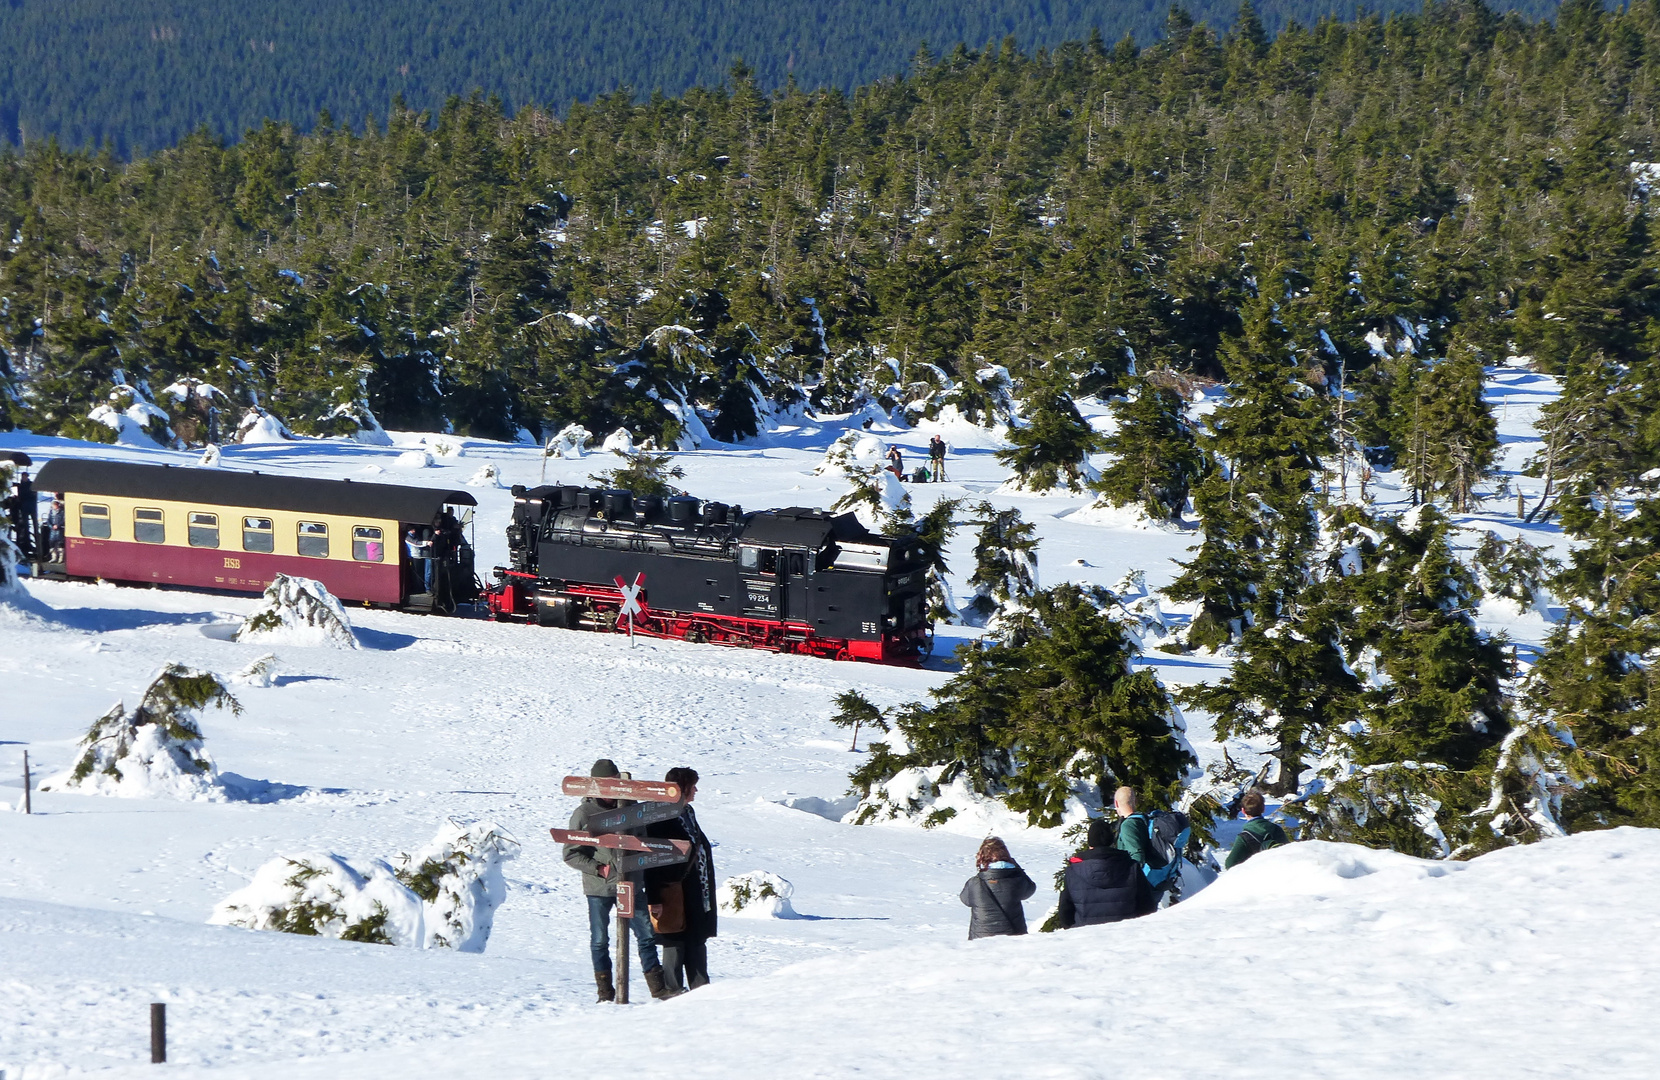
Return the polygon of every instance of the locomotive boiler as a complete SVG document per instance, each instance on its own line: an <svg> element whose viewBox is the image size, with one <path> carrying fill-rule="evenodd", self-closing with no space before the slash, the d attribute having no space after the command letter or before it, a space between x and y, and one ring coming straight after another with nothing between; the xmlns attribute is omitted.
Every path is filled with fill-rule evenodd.
<svg viewBox="0 0 1660 1080"><path fill-rule="evenodd" d="M542 625L611 631L627 626L625 603L637 583L640 606L632 615L633 633L834 658L913 664L932 646L926 599L927 564L917 536L870 533L853 515L803 508L744 513L741 507L684 496L636 496L629 492L567 486L513 487L514 511L507 533L511 566L498 567L487 600L496 619L528 618Z"/></svg>

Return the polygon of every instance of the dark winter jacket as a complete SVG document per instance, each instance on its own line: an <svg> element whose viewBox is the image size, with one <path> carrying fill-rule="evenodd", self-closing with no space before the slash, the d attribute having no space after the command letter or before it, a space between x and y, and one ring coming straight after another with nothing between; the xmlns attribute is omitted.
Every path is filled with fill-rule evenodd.
<svg viewBox="0 0 1660 1080"><path fill-rule="evenodd" d="M1115 848L1092 848L1068 860L1058 911L1058 925L1063 928L1121 921L1149 913L1156 908L1156 899L1139 866L1127 853Z"/></svg>
<svg viewBox="0 0 1660 1080"><path fill-rule="evenodd" d="M567 843L563 849L564 862L583 873L584 894L588 896L615 896L615 875L600 877L600 867L612 865L615 854L612 850ZM590 816L608 812L616 807L615 801L584 798L571 817L568 828L574 831L587 831Z"/></svg>
<svg viewBox="0 0 1660 1080"><path fill-rule="evenodd" d="M1261 817L1249 819L1235 841L1225 861L1224 868L1229 869L1247 860L1260 851L1288 843L1288 836L1280 825Z"/></svg>
<svg viewBox="0 0 1660 1080"><path fill-rule="evenodd" d="M1005 935L1024 935L1028 930L1021 902L1035 894L1036 885L1018 865L1012 862L997 862L967 881L960 893L960 900L971 908L969 939Z"/></svg>
<svg viewBox="0 0 1660 1080"><path fill-rule="evenodd" d="M704 939L716 937L718 908L715 871L712 856L712 845L700 828L693 809L689 804L680 817L650 826L646 833L654 837L689 840L693 843L687 862L650 869L644 874L647 903L660 904L663 888L675 884L680 884L685 910L685 927L682 931L656 934L658 943L677 944L689 939Z"/></svg>

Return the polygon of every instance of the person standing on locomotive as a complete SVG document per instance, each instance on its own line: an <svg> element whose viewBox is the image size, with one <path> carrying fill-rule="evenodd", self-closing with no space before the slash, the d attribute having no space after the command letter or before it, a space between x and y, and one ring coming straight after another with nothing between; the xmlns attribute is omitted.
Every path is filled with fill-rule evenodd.
<svg viewBox="0 0 1660 1080"><path fill-rule="evenodd" d="M591 955L599 1003L614 1001L616 992L610 953L609 931L618 878L613 863L617 853L612 850L585 845L565 844L562 860L582 874L589 919ZM675 992L667 989L650 918L643 908L638 908L629 925L636 939L642 975L654 998L673 997ZM617 800L584 798L570 819L569 828L574 831L587 831L590 817L617 808ZM622 775L612 760L603 758L595 761L590 771L591 777L617 778Z"/></svg>
<svg viewBox="0 0 1660 1080"><path fill-rule="evenodd" d="M648 827L648 835L662 838L688 840L693 845L687 862L653 869L646 875L646 893L651 916L657 929L656 938L663 946L664 969L671 994L709 984L707 940L716 936L718 904L711 843L701 829L691 804L695 796L699 774L691 767L670 768L664 779L680 786L684 808L680 817Z"/></svg>

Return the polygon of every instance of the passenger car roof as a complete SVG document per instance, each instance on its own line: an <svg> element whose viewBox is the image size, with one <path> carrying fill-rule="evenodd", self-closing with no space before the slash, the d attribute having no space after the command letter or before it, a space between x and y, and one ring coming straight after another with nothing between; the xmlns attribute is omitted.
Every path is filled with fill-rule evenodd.
<svg viewBox="0 0 1660 1080"><path fill-rule="evenodd" d="M74 458L54 458L39 469L35 482L37 490L160 500L393 520L414 523L431 522L445 504L477 505L469 492L228 470L138 464Z"/></svg>

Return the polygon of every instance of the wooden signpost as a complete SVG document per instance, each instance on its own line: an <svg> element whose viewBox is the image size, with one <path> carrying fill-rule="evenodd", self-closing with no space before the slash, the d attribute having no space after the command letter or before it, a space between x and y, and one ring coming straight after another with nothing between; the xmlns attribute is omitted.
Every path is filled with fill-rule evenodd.
<svg viewBox="0 0 1660 1080"><path fill-rule="evenodd" d="M683 862L689 858L690 841L647 837L636 834L651 824L675 818L684 810L679 786L675 783L575 776L568 776L561 782L564 795L618 800L621 804L614 810L589 818L590 830L549 829L555 842L606 849L613 852L613 875L627 875L655 867ZM616 880L617 934L615 973L616 1004L629 1004L629 922L636 914L639 894L638 883L631 880Z"/></svg>

